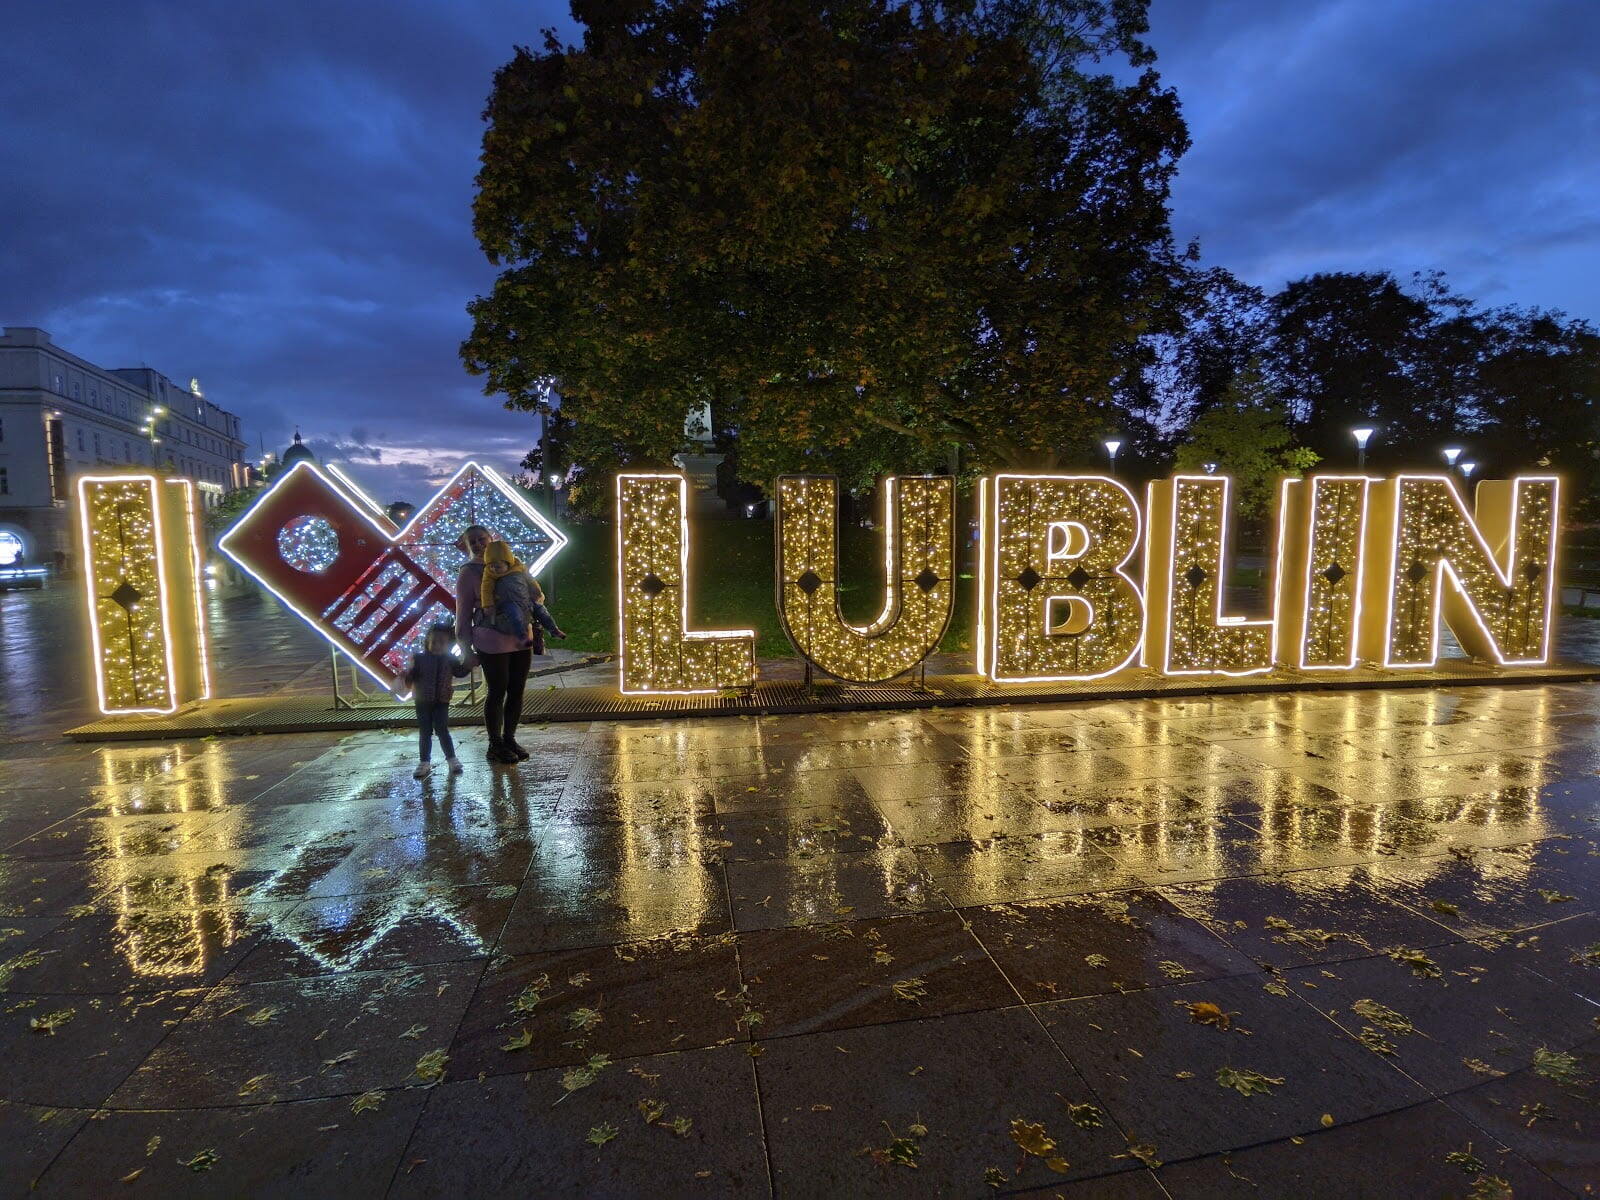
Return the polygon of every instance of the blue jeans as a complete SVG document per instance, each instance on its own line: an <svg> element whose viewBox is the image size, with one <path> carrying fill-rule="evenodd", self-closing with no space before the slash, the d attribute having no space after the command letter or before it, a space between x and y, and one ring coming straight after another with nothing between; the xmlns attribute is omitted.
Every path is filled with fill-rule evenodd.
<svg viewBox="0 0 1600 1200"><path fill-rule="evenodd" d="M445 703L420 703L415 706L419 737L419 759L425 763L431 760L432 737L436 734L447 759L454 759L455 753L449 726L449 705Z"/></svg>

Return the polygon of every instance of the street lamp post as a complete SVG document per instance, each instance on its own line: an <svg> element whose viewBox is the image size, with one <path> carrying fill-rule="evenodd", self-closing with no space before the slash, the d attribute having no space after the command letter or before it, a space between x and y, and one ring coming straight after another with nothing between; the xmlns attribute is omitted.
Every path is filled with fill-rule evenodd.
<svg viewBox="0 0 1600 1200"><path fill-rule="evenodd" d="M546 380L541 387L541 398L538 408L541 418L540 445L541 465L540 474L546 501L547 512L553 522L556 516L556 499L550 447L551 399L554 390L552 382ZM553 561L546 566L544 590L551 601L555 600L555 576Z"/></svg>
<svg viewBox="0 0 1600 1200"><path fill-rule="evenodd" d="M1448 466L1453 468L1463 451L1461 447L1455 446L1449 446L1442 449L1442 454Z"/></svg>
<svg viewBox="0 0 1600 1200"><path fill-rule="evenodd" d="M1363 426L1352 429L1351 433L1356 442L1358 450L1358 470L1364 470L1367 444L1376 430L1372 427Z"/></svg>
<svg viewBox="0 0 1600 1200"><path fill-rule="evenodd" d="M1117 439L1106 439L1103 443L1109 457L1111 477L1115 477L1116 471L1116 460L1117 454L1123 442Z"/></svg>
<svg viewBox="0 0 1600 1200"><path fill-rule="evenodd" d="M1477 465L1475 461L1467 460L1469 461L1462 461L1459 465L1461 471L1464 477L1469 480L1474 472Z"/></svg>

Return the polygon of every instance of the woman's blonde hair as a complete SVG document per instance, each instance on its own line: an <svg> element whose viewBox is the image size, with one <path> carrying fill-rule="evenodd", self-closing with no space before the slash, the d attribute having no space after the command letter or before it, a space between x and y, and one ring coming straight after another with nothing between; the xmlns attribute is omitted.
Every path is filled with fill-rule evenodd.
<svg viewBox="0 0 1600 1200"><path fill-rule="evenodd" d="M511 545L503 541L491 541L486 547L484 553L484 569L480 586L480 607L487 611L494 607L494 586L497 579L513 572L524 570L523 564L517 559Z"/></svg>

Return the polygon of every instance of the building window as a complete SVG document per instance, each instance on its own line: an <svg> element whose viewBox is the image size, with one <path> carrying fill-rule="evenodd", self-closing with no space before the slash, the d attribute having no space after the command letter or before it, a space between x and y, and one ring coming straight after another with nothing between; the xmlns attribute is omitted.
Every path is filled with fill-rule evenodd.
<svg viewBox="0 0 1600 1200"><path fill-rule="evenodd" d="M73 399L77 400L81 399L81 384L78 382L73 382L71 386L71 394Z"/></svg>
<svg viewBox="0 0 1600 1200"><path fill-rule="evenodd" d="M133 457L131 453L131 444L126 440L123 441L124 448L125 460L128 464L133 462Z"/></svg>
<svg viewBox="0 0 1600 1200"><path fill-rule="evenodd" d="M84 453L86 449L85 442L85 432L81 428L76 431L77 448L80 453Z"/></svg>
<svg viewBox="0 0 1600 1200"><path fill-rule="evenodd" d="M3 420L0 420L0 443L4 443L4 425Z"/></svg>
<svg viewBox="0 0 1600 1200"><path fill-rule="evenodd" d="M94 452L97 460L101 459L102 453L101 436L97 431L94 435Z"/></svg>
<svg viewBox="0 0 1600 1200"><path fill-rule="evenodd" d="M6 468L0 466L0 495L9 495L9 487L8 472Z"/></svg>
<svg viewBox="0 0 1600 1200"><path fill-rule="evenodd" d="M64 394L63 376L58 373L53 375L53 390L60 394Z"/></svg>

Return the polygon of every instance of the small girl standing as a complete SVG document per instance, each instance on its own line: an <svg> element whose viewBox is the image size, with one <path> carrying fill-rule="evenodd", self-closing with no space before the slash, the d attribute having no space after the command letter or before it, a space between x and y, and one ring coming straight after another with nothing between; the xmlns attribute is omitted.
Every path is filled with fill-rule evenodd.
<svg viewBox="0 0 1600 1200"><path fill-rule="evenodd" d="M454 639L454 627L448 623L440 623L429 627L423 650L414 654L411 665L404 675L405 682L412 687L419 737L419 763L412 776L417 779L425 779L431 772L432 738L437 735L451 775L459 775L464 770L456 756L449 726L449 710L453 692L453 679L467 676L472 668L451 656L450 647Z"/></svg>

